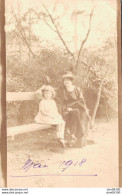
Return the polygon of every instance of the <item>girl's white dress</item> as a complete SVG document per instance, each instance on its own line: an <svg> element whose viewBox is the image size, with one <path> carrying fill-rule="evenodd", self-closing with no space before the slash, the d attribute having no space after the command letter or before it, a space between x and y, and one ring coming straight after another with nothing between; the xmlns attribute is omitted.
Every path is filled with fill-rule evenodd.
<svg viewBox="0 0 122 194"><path fill-rule="evenodd" d="M61 124L63 120L61 116L58 112L57 105L56 107L56 103L53 99L45 100L47 99L42 99L39 104L39 111L36 117L35 116L35 121L38 123L52 124L53 125Z"/></svg>

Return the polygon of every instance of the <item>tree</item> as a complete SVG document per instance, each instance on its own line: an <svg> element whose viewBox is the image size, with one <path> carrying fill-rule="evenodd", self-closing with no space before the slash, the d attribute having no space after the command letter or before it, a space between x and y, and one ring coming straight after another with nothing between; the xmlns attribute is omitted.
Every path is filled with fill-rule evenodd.
<svg viewBox="0 0 122 194"><path fill-rule="evenodd" d="M97 111L100 101L101 94L102 90L103 84L108 73L110 68L112 68L112 66L108 66L108 67L103 76L101 80L100 81L99 85L97 89L97 96L94 107L93 112L93 114L91 116L91 127L93 127L96 115Z"/></svg>
<svg viewBox="0 0 122 194"><path fill-rule="evenodd" d="M83 52L82 64L82 68L84 65L83 77L82 77L84 80L84 88L87 88L87 94L86 99L87 97L89 101L89 91L92 90L92 93L95 93L94 100L94 106L92 107L91 116L91 127L93 127L94 122L96 115L100 102L101 96L104 98L108 105L109 104L117 113L117 106L115 106L117 94L117 66L114 64L117 64L116 51L117 51L116 44L115 44L110 40L112 39L108 39L104 44L105 45L99 49L96 53L92 52L89 54L86 50L84 55L84 53Z"/></svg>
<svg viewBox="0 0 122 194"><path fill-rule="evenodd" d="M55 19L51 13L49 11L45 5L44 3L43 6L46 12L46 14L43 13L43 19L45 22L49 27L51 29L56 33L63 44L65 49L69 55L73 58L74 62L74 66L72 68L75 73L77 73L79 65L81 64L82 52L84 48L85 43L86 43L90 33L91 30L92 20L95 6L94 8L94 5L89 16L89 26L86 35L84 39L81 43L80 47L77 53L72 53L63 37L63 36L60 30L57 20L57 18ZM103 74L99 80L99 83L96 89L96 100L93 109L91 117L91 127L93 127L95 118L96 116L97 110L99 106L101 94L104 82L107 75L109 71L112 67L112 65L110 66L108 66L104 72L103 70ZM82 10L81 12L77 10L72 14L74 15L81 14L81 15L83 14ZM89 67L88 70L89 71L91 67ZM104 59L104 55L103 53L103 57ZM93 66L95 65L93 62ZM114 59L113 60L114 62ZM96 77L97 79L97 76Z"/></svg>
<svg viewBox="0 0 122 194"><path fill-rule="evenodd" d="M93 125L100 102L101 99L106 99L108 104L113 104L115 97L112 92L112 89L116 80L109 81L108 75L112 72L112 64L114 59L110 58L115 54L116 47L112 51L113 45L109 39L102 45L100 49L95 48L94 50L90 50L85 46L88 40L92 27L95 7L91 8L90 14L87 14L86 10L82 10L76 9L72 13L70 19L74 20L74 22L83 17L88 19L88 27L84 36L81 42L81 38L77 37L77 24L75 23L74 30L76 34L73 41L73 35L70 41L74 42L75 49L72 51L70 44L65 37L66 32L61 24L61 16L56 14L58 12L53 13L49 11L49 8L42 3L43 10L30 9L25 13L21 16L19 16L12 10L13 21L15 25L14 30L7 35L9 42L13 42L13 47L10 49L14 48L15 44L19 47L18 52L15 53L17 54L12 56L9 49L10 57L7 59L11 65L12 73L8 68L8 82L10 87L15 91L21 90L22 91L28 89L28 91L33 90L33 85L43 84L44 81L43 76L49 76L52 80L51 84L57 87L61 82L59 78L62 74L63 70L72 70L76 75L76 81L83 90L87 90L87 96L85 96L85 102L92 100L89 97L89 90L94 95L93 102L94 106L90 107L91 111L90 112L92 124ZM57 47L53 44L49 49L50 42L47 42L47 46L43 47L41 43L41 38L36 37L36 36L32 30L33 24L38 24L38 26L41 21L57 35L58 39L62 44L64 49ZM21 53L22 59L21 64L18 68L19 53ZM19 81L21 84L21 88L18 88ZM79 50L77 47L78 41L79 39ZM27 70L27 75L24 71L25 67ZM34 84L29 85L31 80ZM27 77L28 72L31 76ZM80 22L81 28L83 24ZM34 45L36 45L36 51ZM15 71L17 72L15 76ZM13 88L13 83L15 83ZM30 64L29 66L26 64ZM33 74L31 73L33 70ZM13 74L11 77L11 73Z"/></svg>
<svg viewBox="0 0 122 194"><path fill-rule="evenodd" d="M35 19L34 16L35 13L33 9L29 9L22 17L16 15L16 14L12 8L11 12L13 17L13 21L15 26L15 29L13 31L14 34L25 44L29 51L29 61L30 59L30 53L33 57L37 57L36 56L31 47L31 43L33 39L35 42L36 38L35 35L32 34L32 30L31 29L33 24L36 23L36 20L33 19Z"/></svg>
<svg viewBox="0 0 122 194"><path fill-rule="evenodd" d="M77 69L79 65L79 61L82 51L87 40L89 36L91 29L92 21L94 10L95 6L94 8L94 5L89 16L89 26L87 30L87 32L84 39L81 43L79 50L77 53L73 53L68 46L65 40L64 39L62 34L60 30L59 21L56 20L59 20L59 17L55 18L53 16L49 11L45 5L46 4L42 3L43 6L46 12L47 13L42 12L37 15L42 17L40 18L43 19L46 24L49 28L55 32L61 41L64 47L68 54L72 57L73 61L73 66L71 67L73 72L77 73ZM77 15L81 15L85 12L83 10L83 12L81 11L77 11L77 10L71 14L76 18Z"/></svg>

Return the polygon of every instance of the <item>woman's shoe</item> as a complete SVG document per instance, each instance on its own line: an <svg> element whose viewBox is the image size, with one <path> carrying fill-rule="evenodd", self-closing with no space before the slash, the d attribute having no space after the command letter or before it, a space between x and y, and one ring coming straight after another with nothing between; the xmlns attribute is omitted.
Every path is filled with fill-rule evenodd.
<svg viewBox="0 0 122 194"><path fill-rule="evenodd" d="M71 139L69 143L69 146L72 147L76 144L77 140L77 138L73 135L72 134Z"/></svg>

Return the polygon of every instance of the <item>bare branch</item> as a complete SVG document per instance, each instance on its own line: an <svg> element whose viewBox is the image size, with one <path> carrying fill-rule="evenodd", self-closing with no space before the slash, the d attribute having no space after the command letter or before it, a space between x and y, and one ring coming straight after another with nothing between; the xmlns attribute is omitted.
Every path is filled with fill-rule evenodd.
<svg viewBox="0 0 122 194"><path fill-rule="evenodd" d="M112 67L112 65L111 65L110 65L105 72L102 79L100 84L97 90L97 97L94 108L91 119L91 127L93 127L94 122L96 115L96 114L99 104L101 96L101 93L104 81L108 72ZM112 64L114 63L115 57L114 59Z"/></svg>
<svg viewBox="0 0 122 194"><path fill-rule="evenodd" d="M26 39L25 32L24 35L21 29L21 27L18 21L16 14L13 12L13 15L16 21L17 25L20 35L14 30L14 31L26 44L26 45L31 53L34 58L35 56L28 43Z"/></svg>
<svg viewBox="0 0 122 194"><path fill-rule="evenodd" d="M85 43L87 40L90 33L91 29L92 18L94 10L95 7L93 7L90 14L89 25L89 27L85 38L82 42L79 50L77 59L76 64L76 70L77 68L79 63L79 59L81 54L81 52Z"/></svg>
<svg viewBox="0 0 122 194"><path fill-rule="evenodd" d="M48 27L54 31L54 32L58 32L57 31L53 29L49 23L44 19L44 16L43 18L44 22L48 25Z"/></svg>
<svg viewBox="0 0 122 194"><path fill-rule="evenodd" d="M102 85L107 75L108 71L112 68L116 58L116 55L113 59L113 60L112 64L108 67L105 73L102 78L101 83Z"/></svg>
<svg viewBox="0 0 122 194"><path fill-rule="evenodd" d="M14 30L14 31L19 38L23 41L24 41L26 45L30 51L33 57L35 57L35 56L28 43L26 39L21 32L21 35L19 34Z"/></svg>
<svg viewBox="0 0 122 194"><path fill-rule="evenodd" d="M68 53L69 53L75 60L74 55L69 49L67 46L67 45L62 36L61 33L60 33L58 28L55 22L53 17L52 16L49 12L45 5L42 3L44 8L45 8L46 11L48 15L51 20L51 21L54 26L56 30L55 32L56 32L63 44Z"/></svg>

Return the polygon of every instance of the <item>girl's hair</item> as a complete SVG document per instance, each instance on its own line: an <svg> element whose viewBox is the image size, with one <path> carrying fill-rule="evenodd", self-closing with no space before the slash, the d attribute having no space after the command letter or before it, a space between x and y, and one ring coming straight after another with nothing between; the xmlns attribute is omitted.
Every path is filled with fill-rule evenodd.
<svg viewBox="0 0 122 194"><path fill-rule="evenodd" d="M46 86L42 89L42 95L44 98L44 93L45 91L49 91L52 92L52 98L55 98L55 94L56 96L54 88L52 86L48 85Z"/></svg>

